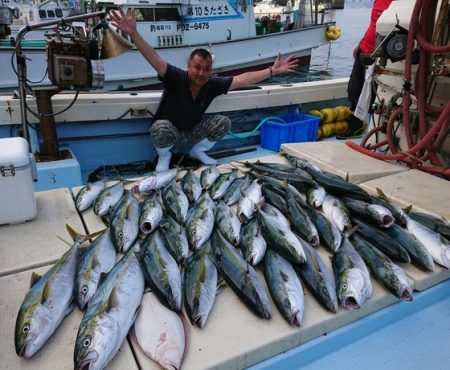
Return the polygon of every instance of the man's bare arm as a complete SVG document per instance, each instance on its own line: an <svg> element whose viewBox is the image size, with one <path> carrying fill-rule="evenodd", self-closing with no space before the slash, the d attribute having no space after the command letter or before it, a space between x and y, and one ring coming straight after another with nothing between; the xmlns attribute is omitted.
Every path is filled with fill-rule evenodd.
<svg viewBox="0 0 450 370"><path fill-rule="evenodd" d="M284 60L279 52L277 58L272 66L268 68L256 71L247 72L234 76L233 80L230 87L230 90L244 88L269 78L275 75L285 73L290 73L295 72L295 70L298 66L298 60L296 56L292 55L288 57Z"/></svg>

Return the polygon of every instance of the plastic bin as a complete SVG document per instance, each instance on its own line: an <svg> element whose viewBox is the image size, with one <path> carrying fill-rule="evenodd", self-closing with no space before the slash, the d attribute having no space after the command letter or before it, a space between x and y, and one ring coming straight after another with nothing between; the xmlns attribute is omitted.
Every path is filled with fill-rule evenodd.
<svg viewBox="0 0 450 370"><path fill-rule="evenodd" d="M268 119L264 124L261 131L261 146L266 149L278 152L283 143L303 142L316 141L318 128L320 121L320 117L313 116L307 114L300 113L296 114L291 114L279 115L273 119Z"/></svg>

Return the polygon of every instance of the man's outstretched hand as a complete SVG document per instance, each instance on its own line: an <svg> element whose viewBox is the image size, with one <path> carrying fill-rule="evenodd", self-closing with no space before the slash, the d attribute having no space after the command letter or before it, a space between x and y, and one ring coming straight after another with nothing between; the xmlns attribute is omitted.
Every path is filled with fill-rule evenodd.
<svg viewBox="0 0 450 370"><path fill-rule="evenodd" d="M113 25L119 29L132 37L137 31L136 23L136 19L134 14L134 10L132 8L129 16L126 15L122 8L119 7L118 12L114 10L110 12L110 16Z"/></svg>
<svg viewBox="0 0 450 370"><path fill-rule="evenodd" d="M298 57L295 55L291 55L289 56L285 59L283 59L281 53L279 52L277 57L272 67L273 74L278 74L295 72L295 71L298 66Z"/></svg>

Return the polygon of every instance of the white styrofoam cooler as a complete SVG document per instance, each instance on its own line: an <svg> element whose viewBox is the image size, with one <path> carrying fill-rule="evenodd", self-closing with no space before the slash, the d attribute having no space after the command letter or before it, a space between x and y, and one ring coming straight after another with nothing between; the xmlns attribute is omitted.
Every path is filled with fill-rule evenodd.
<svg viewBox="0 0 450 370"><path fill-rule="evenodd" d="M24 139L20 137L4 138L0 139L0 224L18 223L34 219L37 214L37 207L33 184L33 177L36 172L36 167L33 156L29 152L28 142Z"/></svg>

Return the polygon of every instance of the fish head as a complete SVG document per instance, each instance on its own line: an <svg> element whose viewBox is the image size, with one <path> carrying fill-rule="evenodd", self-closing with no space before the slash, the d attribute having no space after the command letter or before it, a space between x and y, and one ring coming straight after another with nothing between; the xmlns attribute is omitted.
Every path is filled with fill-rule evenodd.
<svg viewBox="0 0 450 370"><path fill-rule="evenodd" d="M125 230L124 232L125 226L125 221L126 220L122 219L118 221L116 226L114 230L114 234L115 244L118 251L122 251L124 245L125 239Z"/></svg>
<svg viewBox="0 0 450 370"><path fill-rule="evenodd" d="M91 279L89 273L89 276L84 276L77 285L76 290L77 304L80 310L84 311L92 298L94 294L97 289L97 284Z"/></svg>
<svg viewBox="0 0 450 370"><path fill-rule="evenodd" d="M115 353L114 351L117 345L117 340L118 326L111 318L106 315L99 314L99 315L92 316L81 322L77 336L74 353L74 368L77 370L93 370L105 368L112 357Z"/></svg>
<svg viewBox="0 0 450 370"><path fill-rule="evenodd" d="M338 296L341 303L343 307L350 309L359 309L361 304L365 299L364 295L365 285L365 278L361 270L357 269L349 269L343 276L338 287Z"/></svg>
<svg viewBox="0 0 450 370"><path fill-rule="evenodd" d="M29 304L26 297L25 300L20 310L16 321L15 332L15 348L18 356L28 358L35 354L45 343L53 331L51 323L53 316L50 310L39 301Z"/></svg>
<svg viewBox="0 0 450 370"><path fill-rule="evenodd" d="M145 194L151 194L155 189L157 184L157 180L156 176L149 176L140 181L140 182L132 187L132 193L136 195L138 195L142 193Z"/></svg>
<svg viewBox="0 0 450 370"><path fill-rule="evenodd" d="M319 291L319 293L322 297L322 301L328 310L333 313L337 313L338 311L338 302L337 298L336 291L334 284L326 279L323 276L319 278L319 283L321 287Z"/></svg>
<svg viewBox="0 0 450 370"><path fill-rule="evenodd" d="M80 191L77 195L75 201L76 206L77 210L81 212L88 208L89 204L89 200L86 194L87 192L86 186L80 190Z"/></svg>
<svg viewBox="0 0 450 370"><path fill-rule="evenodd" d="M389 283L395 291L397 296L402 300L409 301L413 300L413 292L412 288L409 283L403 270L397 265L392 265L392 273L390 274Z"/></svg>

